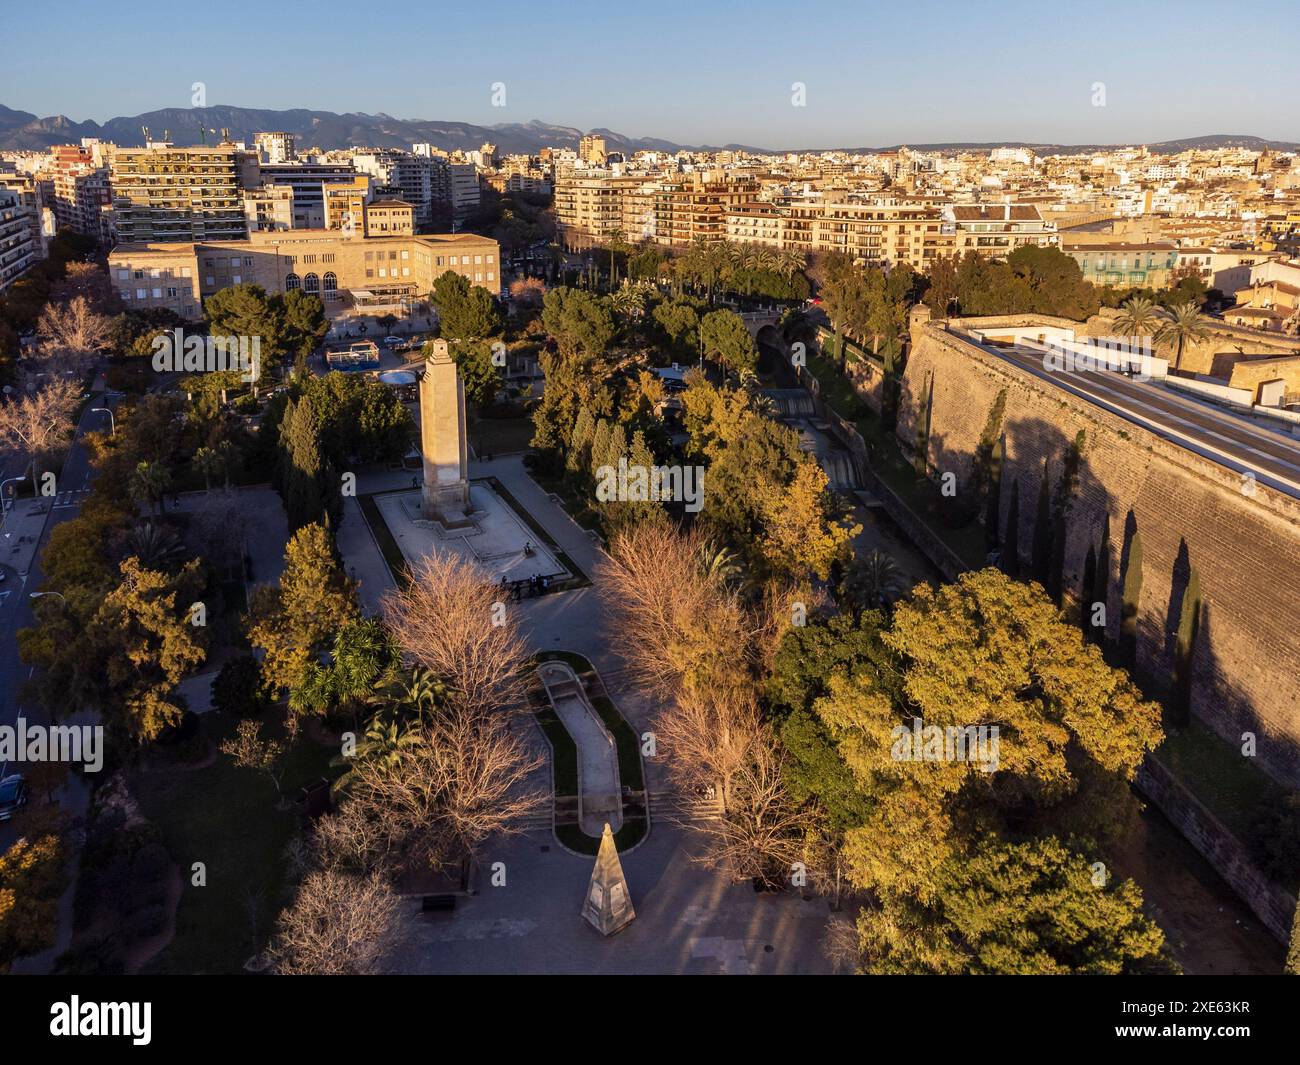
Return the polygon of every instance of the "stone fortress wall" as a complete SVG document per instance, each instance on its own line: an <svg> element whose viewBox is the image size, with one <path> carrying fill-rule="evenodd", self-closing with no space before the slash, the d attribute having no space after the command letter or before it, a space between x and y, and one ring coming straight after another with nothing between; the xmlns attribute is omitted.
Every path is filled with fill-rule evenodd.
<svg viewBox="0 0 1300 1065"><path fill-rule="evenodd" d="M1300 786L1300 501L1260 483L1247 495L1241 474L1183 449L1149 431L1061 390L953 335L919 309L913 320L911 350L904 377L896 434L906 449L915 445L920 397L929 395L928 464L933 473L954 472L960 491L972 488L973 457L999 391L1006 390L1000 521L1004 536L1013 482L1019 481L1021 565L1027 565L1045 459L1052 489L1059 481L1065 457L1079 430L1087 432L1077 490L1068 523L1062 585L1067 605L1078 607L1088 548L1098 548L1107 521L1110 550L1106 635L1119 637L1124 572L1134 531L1140 532L1142 579L1137 620L1137 674L1151 679L1171 676L1177 624L1189 566L1197 572L1204 610L1192 664L1191 710L1227 741L1240 746L1243 732L1256 733L1260 766L1282 782ZM1034 316L975 320L988 325L1077 324Z"/></svg>

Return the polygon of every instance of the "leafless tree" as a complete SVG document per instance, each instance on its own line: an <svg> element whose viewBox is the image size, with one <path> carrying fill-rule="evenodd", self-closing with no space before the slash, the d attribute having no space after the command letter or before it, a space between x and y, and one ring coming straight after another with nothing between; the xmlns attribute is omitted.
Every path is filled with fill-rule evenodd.
<svg viewBox="0 0 1300 1065"><path fill-rule="evenodd" d="M790 798L782 773L783 753L766 728L762 726L749 743L744 761L735 767L727 783L727 806L721 817L693 821L690 825L704 842L703 852L694 859L713 868L728 868L734 881L757 878L777 888L800 884L794 874L810 877L804 840L806 816Z"/></svg>
<svg viewBox="0 0 1300 1065"><path fill-rule="evenodd" d="M34 391L19 394L7 402L0 402L0 450L12 450L40 464L70 433L72 416L80 397L79 388L72 382L56 378Z"/></svg>
<svg viewBox="0 0 1300 1065"><path fill-rule="evenodd" d="M325 869L309 873L302 882L293 904L281 914L277 935L270 952L275 972L286 975L357 975L372 972L397 912L398 898L380 874L364 876Z"/></svg>
<svg viewBox="0 0 1300 1065"><path fill-rule="evenodd" d="M609 551L598 567L595 581L613 631L618 633L620 654L629 662L641 686L666 698L685 688L704 688L742 683L748 667L751 622L742 603L715 566L711 566L707 543L697 532L679 533L669 525L646 523L623 528L611 538Z"/></svg>
<svg viewBox="0 0 1300 1065"><path fill-rule="evenodd" d="M409 582L384 596L384 617L401 647L411 658L447 682L456 701L474 712L513 706L521 695L521 669L530 656L507 612L499 586L491 582L479 568L448 553L434 552L412 566Z"/></svg>
<svg viewBox="0 0 1300 1065"><path fill-rule="evenodd" d="M402 868L442 868L472 855L488 836L516 831L520 819L540 808L546 795L528 786L528 777L542 762L511 729L507 716L454 704L420 725L420 741L400 747L393 758L359 761L353 771L357 780L347 804L382 828L382 835L366 844L372 859L379 855Z"/></svg>
<svg viewBox="0 0 1300 1065"><path fill-rule="evenodd" d="M78 295L64 303L51 302L47 304L37 323L37 332L42 342L42 353L57 364L66 364L66 368L74 368L107 343L111 335L112 323L109 318L95 311L90 300L85 295Z"/></svg>

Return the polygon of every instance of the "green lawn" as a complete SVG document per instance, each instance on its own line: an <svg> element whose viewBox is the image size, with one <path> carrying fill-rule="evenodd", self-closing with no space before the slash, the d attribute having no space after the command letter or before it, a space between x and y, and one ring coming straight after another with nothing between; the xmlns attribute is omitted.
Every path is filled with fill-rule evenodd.
<svg viewBox="0 0 1300 1065"><path fill-rule="evenodd" d="M275 916L289 900L285 848L299 830L298 808L278 809L276 788L265 775L233 766L229 757L218 752L214 764L195 770L134 771L131 785L145 817L159 827L165 845L181 871L184 887L177 914L175 939L144 971L154 973L235 973L261 948L274 926ZM303 784L336 773L327 766L335 751L301 737L290 753L281 786L291 800ZM210 736L216 744L233 732L234 722L212 713L204 718ZM192 868L194 862L205 863L206 887L191 886Z"/></svg>

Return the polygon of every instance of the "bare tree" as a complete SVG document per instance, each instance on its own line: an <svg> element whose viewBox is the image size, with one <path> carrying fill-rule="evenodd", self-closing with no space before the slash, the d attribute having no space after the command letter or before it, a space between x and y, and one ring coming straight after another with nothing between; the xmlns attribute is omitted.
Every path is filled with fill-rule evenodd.
<svg viewBox="0 0 1300 1065"><path fill-rule="evenodd" d="M37 390L21 394L16 398L0 404L0 448L14 451L30 459L37 464L51 453L70 433L72 416L80 397L79 388L72 382L56 378Z"/></svg>
<svg viewBox="0 0 1300 1065"><path fill-rule="evenodd" d="M68 368L75 368L108 342L112 329L111 319L95 311L91 302L86 296L77 295L65 303L47 303L37 323L37 332L42 341L42 352L57 363L69 363Z"/></svg>
<svg viewBox="0 0 1300 1065"><path fill-rule="evenodd" d="M281 914L277 935L269 953L276 972L286 975L358 975L372 972L394 919L399 900L382 875L359 876L325 868L305 876L292 906Z"/></svg>
<svg viewBox="0 0 1300 1065"><path fill-rule="evenodd" d="M405 868L441 868L471 856L488 836L516 832L519 821L545 803L545 794L528 786L528 776L543 763L541 758L531 753L503 716L454 704L419 727L420 741L400 747L390 759L359 761L353 770L357 780L348 803L375 824L381 825L383 835L369 842L370 860L393 860Z"/></svg>
<svg viewBox="0 0 1300 1065"><path fill-rule="evenodd" d="M714 758L715 768L727 770L723 785L724 807L719 817L693 819L686 824L703 843L703 850L691 860L713 868L727 868L734 881L755 878L775 887L802 886L818 876L820 870L806 843L807 814L790 798L782 773L783 754L774 735L760 724L744 743L732 737L730 759ZM697 774L710 768L699 758L694 768ZM666 752L670 759L676 758L676 747Z"/></svg>
<svg viewBox="0 0 1300 1065"><path fill-rule="evenodd" d="M521 695L520 673L529 656L526 647L507 614L500 587L489 580L479 568L448 553L434 552L412 566L408 583L386 594L382 611L399 644L409 656L448 683L454 700L470 710L481 711L511 706Z"/></svg>
<svg viewBox="0 0 1300 1065"><path fill-rule="evenodd" d="M738 595L728 585L721 569L713 565L707 543L697 532L679 533L669 525L643 523L622 529L611 538L610 550L597 569L597 587L614 631L620 634L619 648L643 687L665 697L685 688L704 688L742 683L747 671L752 623Z"/></svg>

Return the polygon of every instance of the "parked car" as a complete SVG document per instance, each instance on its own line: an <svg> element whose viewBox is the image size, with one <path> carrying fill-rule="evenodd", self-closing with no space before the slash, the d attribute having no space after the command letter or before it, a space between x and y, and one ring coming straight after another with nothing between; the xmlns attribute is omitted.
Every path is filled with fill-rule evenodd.
<svg viewBox="0 0 1300 1065"><path fill-rule="evenodd" d="M384 338L383 342L386 347L393 348L401 346L404 342L403 338L391 335Z"/></svg>
<svg viewBox="0 0 1300 1065"><path fill-rule="evenodd" d="M9 820L28 800L28 791L25 777L21 774L14 773L0 779L0 821Z"/></svg>

